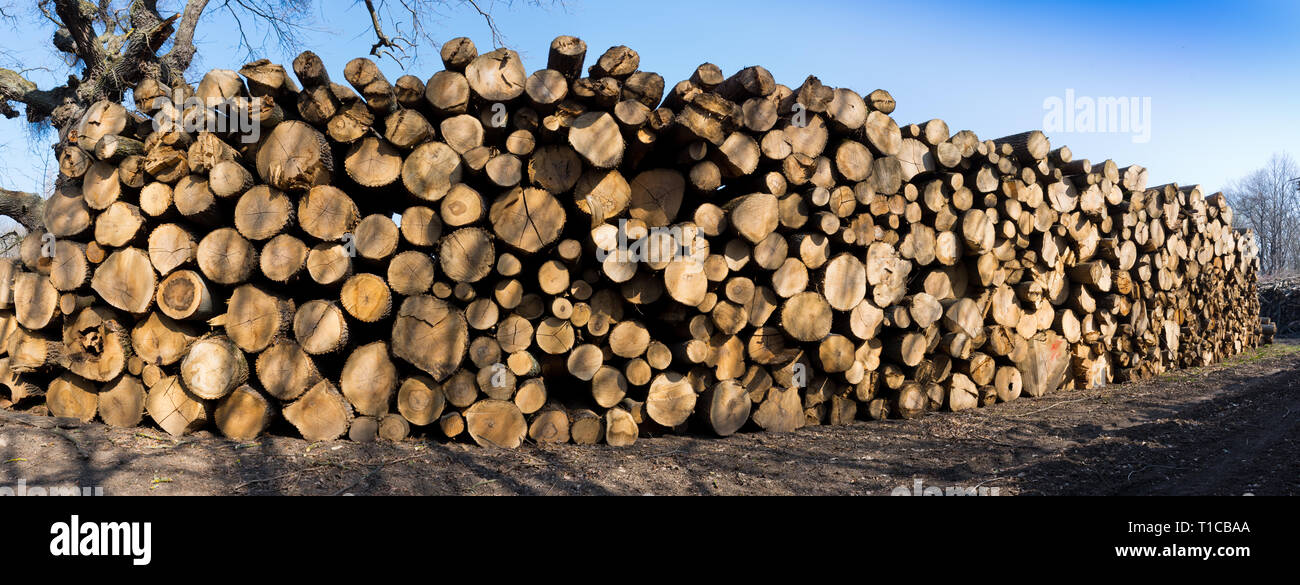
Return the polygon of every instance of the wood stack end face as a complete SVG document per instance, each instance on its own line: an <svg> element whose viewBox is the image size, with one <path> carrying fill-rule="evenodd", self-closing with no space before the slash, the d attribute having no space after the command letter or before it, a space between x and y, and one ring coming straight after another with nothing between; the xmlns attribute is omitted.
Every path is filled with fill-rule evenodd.
<svg viewBox="0 0 1300 585"><path fill-rule="evenodd" d="M389 80L375 62L355 58L333 82L318 56L306 51L287 70L263 61L210 73L191 94L235 97L219 105L168 111L151 99L138 118L117 103L92 106L59 162L66 179L44 208L47 232L28 235L19 258L0 262L0 399L19 408L43 403L51 414L124 426L149 423L177 436L209 426L238 441L252 439L283 418L308 440L396 440L423 433L510 449L528 441L629 445L648 433L691 432L720 435L960 410L1211 363L1256 345L1278 327L1260 326L1254 239L1234 230L1226 199L1176 185L1146 186L1146 168L1084 160L1036 130L987 141L936 119L899 124L889 92L826 87L814 76L791 89L758 65L728 75L708 62L671 87L626 46L612 47L586 66L587 45L575 37L557 37L544 70L529 73L513 50L479 53L469 38L443 45L444 72ZM233 105L250 105L256 124L229 128L202 125ZM188 122L156 128L146 113ZM161 95L157 82L145 81L137 95Z"/></svg>

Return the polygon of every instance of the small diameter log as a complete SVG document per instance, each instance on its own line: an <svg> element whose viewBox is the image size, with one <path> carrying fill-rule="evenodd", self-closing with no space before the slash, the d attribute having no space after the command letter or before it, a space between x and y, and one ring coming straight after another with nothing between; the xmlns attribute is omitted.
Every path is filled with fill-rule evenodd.
<svg viewBox="0 0 1300 585"><path fill-rule="evenodd" d="M378 418L370 416L358 416L352 422L348 430L348 438L354 442L363 443L368 443L373 442L378 438L379 422Z"/></svg>
<svg viewBox="0 0 1300 585"><path fill-rule="evenodd" d="M383 278L372 274L365 273L352 276L345 283L340 293L340 303L349 315L364 323L375 323L388 316L392 308L392 294Z"/></svg>
<svg viewBox="0 0 1300 585"><path fill-rule="evenodd" d="M379 418L378 436L382 439L395 442L404 440L410 435L410 425L401 415L389 413Z"/></svg>
<svg viewBox="0 0 1300 585"><path fill-rule="evenodd" d="M362 219L357 226L353 238L356 253L360 257L368 260L379 261L386 260L396 252L400 237L399 229L389 216L382 214L371 214Z"/></svg>
<svg viewBox="0 0 1300 585"><path fill-rule="evenodd" d="M387 282L394 292L403 296L412 296L426 293L430 290L436 275L435 265L429 255L418 251L409 250L400 253L393 257L389 264L387 274Z"/></svg>
<svg viewBox="0 0 1300 585"><path fill-rule="evenodd" d="M604 439L604 419L589 409L579 409L569 411L570 423L570 434L574 444L595 444Z"/></svg>
<svg viewBox="0 0 1300 585"><path fill-rule="evenodd" d="M198 243L190 232L179 225L171 223L167 223L158 226L153 229L148 238L148 252L150 261L159 274L165 276L172 271L193 261L197 253Z"/></svg>
<svg viewBox="0 0 1300 585"><path fill-rule="evenodd" d="M233 198L241 195L254 186L254 177L241 163L231 160L217 162L208 173L208 187L215 196L221 198ZM154 183L154 185L166 186L161 183ZM153 212L149 215L158 215Z"/></svg>
<svg viewBox="0 0 1300 585"><path fill-rule="evenodd" d="M318 284L326 286L336 286L344 282L352 273L352 262L347 249L342 244L328 243L322 243L313 247L307 255L307 270L312 280Z"/></svg>
<svg viewBox="0 0 1300 585"><path fill-rule="evenodd" d="M285 234L281 234L274 237L263 246L259 259L259 267L262 274L271 281L281 283L287 283L291 281L306 268L309 252L308 247L298 238Z"/></svg>
<svg viewBox="0 0 1300 585"><path fill-rule="evenodd" d="M202 319L212 314L214 310L213 299L202 276L192 270L179 270L168 275L158 286L157 295L158 308L167 316L177 320Z"/></svg>

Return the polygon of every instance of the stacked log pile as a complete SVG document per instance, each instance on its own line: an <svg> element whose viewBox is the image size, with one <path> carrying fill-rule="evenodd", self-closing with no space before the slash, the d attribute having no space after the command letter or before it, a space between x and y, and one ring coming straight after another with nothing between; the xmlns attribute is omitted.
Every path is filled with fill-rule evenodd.
<svg viewBox="0 0 1300 585"><path fill-rule="evenodd" d="M628 445L644 434L694 431L726 436L748 427L773 431L976 407L1219 360L1258 343L1254 240L1231 229L1231 210L1221 194L1206 196L1197 186L1147 186L1145 168L1079 159L1037 131L987 141L935 119L899 124L891 94L828 87L813 76L790 88L756 65L728 75L708 62L675 86L641 67L636 50L613 46L584 70L587 46L575 37L553 41L546 69L528 73L516 53L502 48L482 54L464 37L442 47L443 70L424 80L407 74L391 81L368 59L354 59L335 80L317 56L305 51L287 69L265 61L208 73L196 87L165 88L148 80L135 89L133 110L107 102L90 109L60 154L61 183L46 207L46 232L27 236L20 261L0 265L4 401L17 407L41 402L50 414L126 426L151 422L176 436L208 427L240 441L278 424L310 440L404 438L413 431L511 448L527 441Z"/></svg>
<svg viewBox="0 0 1300 585"><path fill-rule="evenodd" d="M1291 277L1287 278L1272 278L1259 282L1259 298L1261 319L1265 325L1273 325L1264 332L1269 335L1279 333L1286 335L1293 335L1300 332L1300 278Z"/></svg>

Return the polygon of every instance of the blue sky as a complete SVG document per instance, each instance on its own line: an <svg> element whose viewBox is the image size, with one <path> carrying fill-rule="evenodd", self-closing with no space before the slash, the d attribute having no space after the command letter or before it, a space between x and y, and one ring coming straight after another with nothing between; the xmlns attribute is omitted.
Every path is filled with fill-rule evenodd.
<svg viewBox="0 0 1300 585"><path fill-rule="evenodd" d="M899 101L894 116L901 124L942 117L953 130L970 129L986 139L1044 126L1044 100L1073 91L1076 96L1151 98L1150 142L1135 144L1130 133L1048 133L1054 145L1068 144L1077 156L1147 166L1152 184L1174 181L1215 190L1259 167L1275 152L1300 153L1300 3L1279 0L1114 2L940 1L885 2L668 0L646 3L570 0L563 6L538 8L521 1L493 9L508 46L520 52L529 70L544 67L550 39L559 34L578 35L589 44L588 64L609 46L625 43L640 52L642 69L660 72L670 86L707 60L729 73L753 63L767 67L780 82L795 88L811 73L828 85L849 87L864 93L882 87ZM303 46L319 53L337 78L348 59L367 54L372 41L364 8L351 0L322 1L314 12L316 31L305 36ZM53 162L46 164L47 140L32 141L25 122L0 120L0 185L41 192ZM64 75L44 30L25 21L0 43L9 53L0 66L46 66L52 71L31 74L45 86ZM236 68L247 60L234 29L213 13L198 31L199 55L189 73L196 78L210 68ZM430 28L436 39L471 36L481 49L493 43L481 16L453 4ZM440 68L436 49L425 46L418 62L380 62L391 80L408 71L425 79ZM256 54L287 65L297 52L270 42Z"/></svg>

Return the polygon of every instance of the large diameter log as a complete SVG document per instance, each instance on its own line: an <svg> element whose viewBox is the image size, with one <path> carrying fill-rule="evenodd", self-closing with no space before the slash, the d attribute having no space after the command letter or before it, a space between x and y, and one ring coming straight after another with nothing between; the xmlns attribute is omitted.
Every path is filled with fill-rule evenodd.
<svg viewBox="0 0 1300 585"><path fill-rule="evenodd" d="M258 174L265 183L283 191L301 191L329 183L334 169L334 161L330 146L324 135L303 121L286 121L276 126L257 151L256 164Z"/></svg>
<svg viewBox="0 0 1300 585"><path fill-rule="evenodd" d="M313 188L298 200L298 224L305 233L324 241L339 241L360 223L360 213L355 201L340 189L329 185L322 185Z"/></svg>
<svg viewBox="0 0 1300 585"><path fill-rule="evenodd" d="M205 277L218 284L233 285L247 281L253 274L259 263L257 249L234 228L220 228L209 233L200 241L196 254L197 264Z"/></svg>
<svg viewBox="0 0 1300 585"><path fill-rule="evenodd" d="M398 411L409 423L418 426L424 426L436 422L441 416L446 405L446 399L441 387L431 379L424 376L412 376L403 380L399 388L396 402Z"/></svg>
<svg viewBox="0 0 1300 585"><path fill-rule="evenodd" d="M686 181L679 171L668 169L652 169L640 173L629 183L630 191L630 201L629 214L634 218L642 220L651 226L665 226L673 223L682 204Z"/></svg>
<svg viewBox="0 0 1300 585"><path fill-rule="evenodd" d="M651 382L645 405L647 415L658 424L668 428L676 427L687 421L694 410L696 402L696 394L687 378L674 372L663 372L655 377Z"/></svg>
<svg viewBox="0 0 1300 585"><path fill-rule="evenodd" d="M297 398L322 379L316 365L312 359L297 343L287 340L281 340L259 354L255 363L256 376L263 389L274 397L281 400L293 400Z"/></svg>
<svg viewBox="0 0 1300 585"><path fill-rule="evenodd" d="M527 423L517 406L511 402L502 400L486 399L475 403L464 412L466 429L473 440L480 445L512 449L521 446L527 432Z"/></svg>
<svg viewBox="0 0 1300 585"><path fill-rule="evenodd" d="M502 48L476 57L465 67L465 76L471 90L485 101L492 102L507 102L520 96L524 91L527 76L519 55L514 51Z"/></svg>
<svg viewBox="0 0 1300 585"><path fill-rule="evenodd" d="M805 291L795 295L785 301L781 309L780 323L783 330L796 340L807 342L820 340L830 333L832 322L832 309L824 296L815 292Z"/></svg>
<svg viewBox="0 0 1300 585"><path fill-rule="evenodd" d="M388 345L381 340L357 348L346 359L339 381L340 389L359 415L380 416L388 411L390 400L397 383L397 372L396 367L389 358Z"/></svg>
<svg viewBox="0 0 1300 585"><path fill-rule="evenodd" d="M59 417L73 418L87 423L94 418L97 411L98 402L96 386L90 381L71 373L64 373L50 383L45 396L45 404L51 415Z"/></svg>
<svg viewBox="0 0 1300 585"><path fill-rule="evenodd" d="M713 385L701 395L697 408L698 417L715 433L721 437L731 436L749 421L752 405L750 396L743 386L733 380L722 380Z"/></svg>
<svg viewBox="0 0 1300 585"><path fill-rule="evenodd" d="M617 123L611 115L605 112L594 111L583 114L573 121L568 133L568 142L588 163L597 168L612 168L618 166L622 160L625 148L625 143Z"/></svg>
<svg viewBox="0 0 1300 585"><path fill-rule="evenodd" d="M235 207L234 224L239 233L250 240L259 241L266 240L275 236L290 227L294 221L294 205L292 200L282 192L265 185L258 185L243 193Z"/></svg>
<svg viewBox="0 0 1300 585"><path fill-rule="evenodd" d="M97 394L97 410L100 417L107 425L126 428L138 426L143 418L147 396L146 389L138 377L130 375L122 375L100 388Z"/></svg>
<svg viewBox="0 0 1300 585"><path fill-rule="evenodd" d="M16 320L22 326L32 331L44 329L52 323L58 308L59 293L47 277L34 273L24 273L15 274L13 288L13 303Z"/></svg>
<svg viewBox="0 0 1300 585"><path fill-rule="evenodd" d="M510 245L526 253L532 253L557 240L565 224L565 212L557 199L544 189L516 187L496 200L489 209L489 219L498 238Z"/></svg>
<svg viewBox="0 0 1300 585"><path fill-rule="evenodd" d="M299 432L303 438L309 441L326 441L336 439L347 433L354 417L350 404L328 380L321 380L294 402L283 409L283 415Z"/></svg>
<svg viewBox="0 0 1300 585"><path fill-rule="evenodd" d="M119 201L113 203L96 218L94 233L95 241L102 245L115 248L125 246L137 240L140 236L145 223L145 219L139 208L126 202Z"/></svg>
<svg viewBox="0 0 1300 585"><path fill-rule="evenodd" d="M444 142L432 141L421 145L409 154L404 161L401 173L402 183L412 195L425 201L438 201L456 184L460 182L463 171L461 156Z"/></svg>
<svg viewBox="0 0 1300 585"><path fill-rule="evenodd" d="M270 425L275 413L273 405L256 389L248 385L242 385L221 400L212 414L217 427L225 437L239 441L249 441L258 437Z"/></svg>
<svg viewBox="0 0 1300 585"><path fill-rule="evenodd" d="M243 350L252 353L260 352L268 347L273 341L287 333L295 311L295 307L292 301L270 293L255 285L245 284L235 289L227 304L227 311L224 326L227 337Z"/></svg>
<svg viewBox="0 0 1300 585"><path fill-rule="evenodd" d="M1070 344L1054 332L1048 331L1040 334L1024 342L1024 346L1012 356L1016 366L1021 370L1022 391L1030 396L1039 397L1058 388L1065 382L1071 363Z"/></svg>
<svg viewBox="0 0 1300 585"><path fill-rule="evenodd" d="M867 290L867 273L865 265L852 254L845 253L836 256L827 263L823 271L822 291L831 308L838 311L851 311L864 300Z"/></svg>
<svg viewBox="0 0 1300 585"><path fill-rule="evenodd" d="M210 336L195 342L180 366L181 378L187 390L202 399L213 400L222 398L247 381L249 373L249 368L243 353L233 342L222 336Z"/></svg>
<svg viewBox="0 0 1300 585"><path fill-rule="evenodd" d="M421 369L438 381L444 380L457 369L468 348L468 324L462 312L447 302L431 296L421 295L406 298L399 309L392 331L392 354Z"/></svg>
<svg viewBox="0 0 1300 585"><path fill-rule="evenodd" d="M107 382L117 377L125 370L127 359L133 354L130 335L116 313L109 308L100 306L83 309L63 327L63 366L69 371L89 380L100 382Z"/></svg>
<svg viewBox="0 0 1300 585"><path fill-rule="evenodd" d="M528 438L538 443L567 443L570 439L570 422L567 412L562 406L555 404L549 404L541 410L533 417L528 430Z"/></svg>
<svg viewBox="0 0 1300 585"><path fill-rule="evenodd" d="M496 260L496 254L490 234L481 228L468 227L457 230L444 237L439 243L439 260L443 274L454 281L472 283L480 280L489 275Z"/></svg>
<svg viewBox="0 0 1300 585"><path fill-rule="evenodd" d="M131 345L135 355L146 363L167 366L173 365L185 357L191 344L200 337L199 329L189 324L174 320L159 312L152 312L145 318L137 321L131 331Z"/></svg>
<svg viewBox="0 0 1300 585"><path fill-rule="evenodd" d="M337 352L345 346L349 338L349 328L343 312L336 304L325 300L316 299L304 303L297 308L293 322L293 330L295 338L305 352L312 355L319 355Z"/></svg>
<svg viewBox="0 0 1300 585"><path fill-rule="evenodd" d="M124 248L114 252L97 267L91 282L91 286L101 299L118 309L135 314L145 313L151 305L157 282L155 272L147 254L143 251L136 248Z"/></svg>
<svg viewBox="0 0 1300 585"><path fill-rule="evenodd" d="M765 397L757 408L753 410L751 418L758 426L769 432L790 432L802 427L806 420L798 390L794 388L773 387L769 389Z"/></svg>
<svg viewBox="0 0 1300 585"><path fill-rule="evenodd" d="M146 400L146 409L152 420L162 429L173 436L182 436L202 429L208 421L208 411L203 401L188 391L178 377L168 376L157 381L149 390Z"/></svg>
<svg viewBox="0 0 1300 585"><path fill-rule="evenodd" d="M377 188L386 186L396 181L402 173L403 159L399 151L387 141L377 137L370 136L362 139L351 147L344 160L345 169L349 177L358 184L366 187Z"/></svg>
<svg viewBox="0 0 1300 585"><path fill-rule="evenodd" d="M53 193L44 205L44 225L46 230L57 237L76 237L86 232L92 225L92 217L90 209L83 196L79 185L65 185L55 189Z"/></svg>
<svg viewBox="0 0 1300 585"><path fill-rule="evenodd" d="M90 262L86 258L86 248L85 244L63 239L55 241L55 255L49 265L49 283L59 291L75 291L88 284L91 275Z"/></svg>

